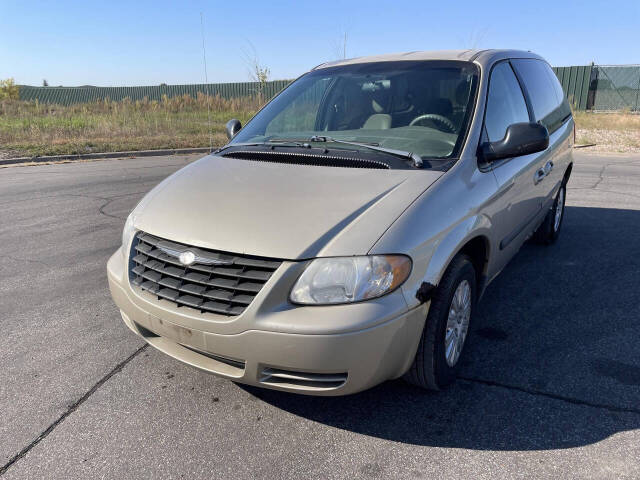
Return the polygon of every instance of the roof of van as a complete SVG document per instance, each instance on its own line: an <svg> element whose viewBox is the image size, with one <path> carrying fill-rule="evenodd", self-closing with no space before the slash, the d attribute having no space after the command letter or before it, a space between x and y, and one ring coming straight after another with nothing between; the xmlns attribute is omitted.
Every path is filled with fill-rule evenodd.
<svg viewBox="0 0 640 480"><path fill-rule="evenodd" d="M393 61L446 60L453 60L468 61L518 57L523 58L542 58L537 55L527 51L500 49L489 49L485 50L473 49L465 50L416 51L400 53L360 57L329 62L318 65L315 69L354 64Z"/></svg>

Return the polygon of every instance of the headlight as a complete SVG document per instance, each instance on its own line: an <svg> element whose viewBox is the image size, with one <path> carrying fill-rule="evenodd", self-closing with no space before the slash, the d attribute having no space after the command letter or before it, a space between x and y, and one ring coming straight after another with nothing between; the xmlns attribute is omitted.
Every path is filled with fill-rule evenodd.
<svg viewBox="0 0 640 480"><path fill-rule="evenodd" d="M133 212L128 216L123 229L122 238L122 244L125 248L125 249L129 247L132 238L136 231L134 226L135 216Z"/></svg>
<svg viewBox="0 0 640 480"><path fill-rule="evenodd" d="M350 303L379 297L396 289L407 279L411 270L412 263L409 257L398 255L378 255L372 256L321 258L313 260L296 282L290 294L290 299L293 303L312 305Z"/></svg>

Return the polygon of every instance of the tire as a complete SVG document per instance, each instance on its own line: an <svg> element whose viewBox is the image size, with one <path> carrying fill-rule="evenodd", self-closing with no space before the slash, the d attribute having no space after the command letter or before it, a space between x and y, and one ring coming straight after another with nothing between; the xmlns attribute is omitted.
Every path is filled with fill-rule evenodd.
<svg viewBox="0 0 640 480"><path fill-rule="evenodd" d="M468 319L460 348L461 352L468 333L469 324L475 311L477 295L476 274L473 264L467 255L456 255L447 269L440 283L434 292L425 325L413 364L404 376L405 380L414 385L431 390L440 390L450 384L455 380L460 363L460 353L452 365L447 359L447 352L445 348L445 339L450 310L454 297L459 287L466 290L463 284L467 282L469 289L469 310Z"/></svg>
<svg viewBox="0 0 640 480"><path fill-rule="evenodd" d="M562 183L552 206L545 217L542 223L534 233L533 238L534 242L539 244L550 245L554 243L559 236L564 216L564 210L566 195L566 190L565 183ZM559 218L555 217L559 214Z"/></svg>

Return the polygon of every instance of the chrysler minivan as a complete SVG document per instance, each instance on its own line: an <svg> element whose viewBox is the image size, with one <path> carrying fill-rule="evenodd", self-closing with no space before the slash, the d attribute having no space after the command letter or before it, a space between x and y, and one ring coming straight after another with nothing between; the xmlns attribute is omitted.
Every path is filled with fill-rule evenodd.
<svg viewBox="0 0 640 480"><path fill-rule="evenodd" d="M235 119L226 124L230 143L168 177L145 196L126 220L120 249L108 261L109 288L127 326L150 345L180 361L237 382L291 392L320 395L347 395L399 376L423 388L440 389L454 381L476 306L486 288L528 239L551 245L558 237L563 221L566 187L572 168L573 118L559 82L548 64L534 53L508 50L418 52L351 59L322 64L297 79L268 103L244 127Z"/></svg>

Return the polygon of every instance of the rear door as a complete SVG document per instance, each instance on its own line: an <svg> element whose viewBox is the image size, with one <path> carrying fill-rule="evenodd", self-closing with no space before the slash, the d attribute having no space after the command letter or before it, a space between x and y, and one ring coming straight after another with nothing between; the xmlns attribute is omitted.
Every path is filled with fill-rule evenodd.
<svg viewBox="0 0 640 480"><path fill-rule="evenodd" d="M533 114L533 120L543 125L548 129L550 137L549 147L541 156L544 160L541 165L536 187L536 194L543 207L548 207L552 204L555 193L559 184L563 177L567 162L565 157L568 151L568 144L572 129L567 124L571 116L571 111L560 84L557 78L547 63L541 60L533 59L513 59L511 62L524 90Z"/></svg>
<svg viewBox="0 0 640 480"><path fill-rule="evenodd" d="M498 183L498 194L494 205L492 223L496 235L495 239L498 244L496 255L496 273L500 271L512 256L516 253L542 208L536 190L539 186L534 183L534 176L544 163L544 152L506 159L495 162L490 165ZM502 61L494 66L491 72L485 117L483 136L483 141L495 142L504 138L508 126L515 123L530 122L532 117L528 108L524 93L509 61Z"/></svg>

